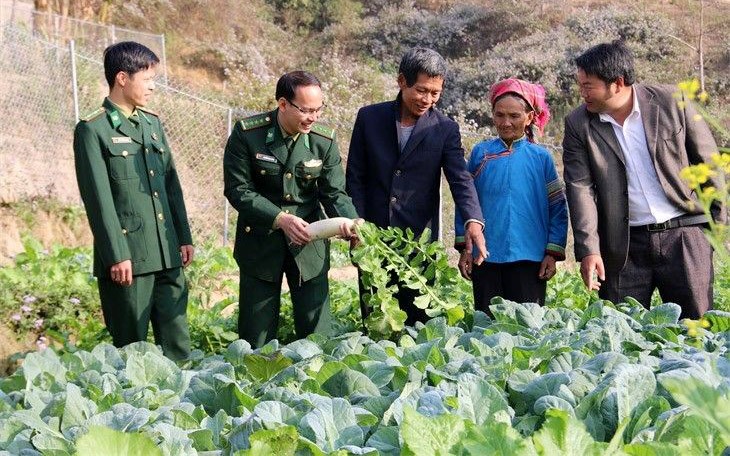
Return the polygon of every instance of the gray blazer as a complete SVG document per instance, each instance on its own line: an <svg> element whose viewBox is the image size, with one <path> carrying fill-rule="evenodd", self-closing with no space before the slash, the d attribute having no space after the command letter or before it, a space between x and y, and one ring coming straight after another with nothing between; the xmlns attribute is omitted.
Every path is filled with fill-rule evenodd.
<svg viewBox="0 0 730 456"><path fill-rule="evenodd" d="M601 254L607 272L618 272L624 267L628 255L629 229L628 187L624 156L611 125L600 121L598 114L588 112L584 104L565 117L565 133L563 144L564 177L575 243L575 256L578 261L590 254ZM717 147L706 122L695 118L697 112L688 100L675 98L676 89L670 86L653 86L634 84L640 108L648 146L659 181L670 202L690 214L702 214L702 206L692 203L697 200L696 195L680 177L680 171L687 166L710 161L712 154L717 152ZM725 221L725 208L713 207L713 217L717 220ZM722 181L714 180L711 185L720 186Z"/></svg>

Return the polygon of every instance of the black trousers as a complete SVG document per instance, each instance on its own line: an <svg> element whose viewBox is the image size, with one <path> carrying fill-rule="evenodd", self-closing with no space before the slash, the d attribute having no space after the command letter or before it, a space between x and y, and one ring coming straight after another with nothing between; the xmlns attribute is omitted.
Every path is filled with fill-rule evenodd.
<svg viewBox="0 0 730 456"><path fill-rule="evenodd" d="M713 250L703 231L703 225L685 226L652 233L643 228L631 228L628 258L623 269L615 274L608 273L599 293L599 297L615 302L619 302L629 295L641 303L644 307L649 308L654 289L658 289L663 302L674 302L682 307L681 318L698 319L708 310L712 308L714 271L713 266Z"/></svg>
<svg viewBox="0 0 730 456"><path fill-rule="evenodd" d="M481 266L473 266L472 275L474 302L475 309L491 315L488 308L491 299L498 296L516 302L532 302L544 305L546 290L546 281L539 278L538 275L541 263L532 261L518 261L506 263L492 263L484 262Z"/></svg>

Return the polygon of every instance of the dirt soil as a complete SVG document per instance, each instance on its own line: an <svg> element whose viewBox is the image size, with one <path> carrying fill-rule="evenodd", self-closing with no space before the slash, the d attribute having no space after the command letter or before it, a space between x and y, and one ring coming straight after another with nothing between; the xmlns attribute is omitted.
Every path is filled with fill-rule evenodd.
<svg viewBox="0 0 730 456"><path fill-rule="evenodd" d="M10 375L17 369L18 363L12 360L12 355L20 352L24 352L35 348L32 341L27 341L25 342L16 340L16 335L3 325L0 325L0 348L0 377L4 377Z"/></svg>
<svg viewBox="0 0 730 456"><path fill-rule="evenodd" d="M41 210L32 211L29 207L27 216L20 216L15 208L5 205L0 205L0 266L11 264L13 257L23 251L22 237L28 233L48 248L55 244L61 244L68 247L74 247L92 244L92 236L85 219L80 219L70 224L64 220L59 215Z"/></svg>

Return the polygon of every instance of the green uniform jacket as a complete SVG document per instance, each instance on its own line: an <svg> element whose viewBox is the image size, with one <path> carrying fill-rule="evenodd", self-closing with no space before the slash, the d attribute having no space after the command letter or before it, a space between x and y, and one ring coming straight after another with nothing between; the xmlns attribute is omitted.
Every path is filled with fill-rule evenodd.
<svg viewBox="0 0 730 456"><path fill-rule="evenodd" d="M243 272L263 280L280 281L286 250L290 250L300 271L302 281L306 281L327 271L329 267L329 254L326 241L314 241L302 247L290 246L281 230L272 230L274 220L281 211L294 214L309 222L323 219L322 206L329 217L339 216L356 218L357 214L351 200L344 191L345 181L339 152L332 129L316 124L309 134L301 134L289 154L276 119L278 110L237 121L226 146L224 158L225 195L231 204L239 213L234 251L234 256Z"/></svg>
<svg viewBox="0 0 730 456"><path fill-rule="evenodd" d="M110 266L131 258L134 275L143 274L181 266L180 245L193 244L181 187L167 141L159 118L151 112L138 109L141 127L138 129L106 98L101 108L77 124L74 136L74 149L77 180L94 238L94 275L108 278Z"/></svg>

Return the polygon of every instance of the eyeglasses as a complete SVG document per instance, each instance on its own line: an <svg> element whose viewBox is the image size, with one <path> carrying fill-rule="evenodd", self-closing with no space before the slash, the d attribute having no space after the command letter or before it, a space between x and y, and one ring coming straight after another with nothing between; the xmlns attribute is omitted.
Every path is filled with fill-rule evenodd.
<svg viewBox="0 0 730 456"><path fill-rule="evenodd" d="M323 103L320 107L316 108L307 108L309 109L302 108L298 106L290 100L286 100L289 104L295 108L301 113L305 115L317 115L321 114L326 107L326 104Z"/></svg>

